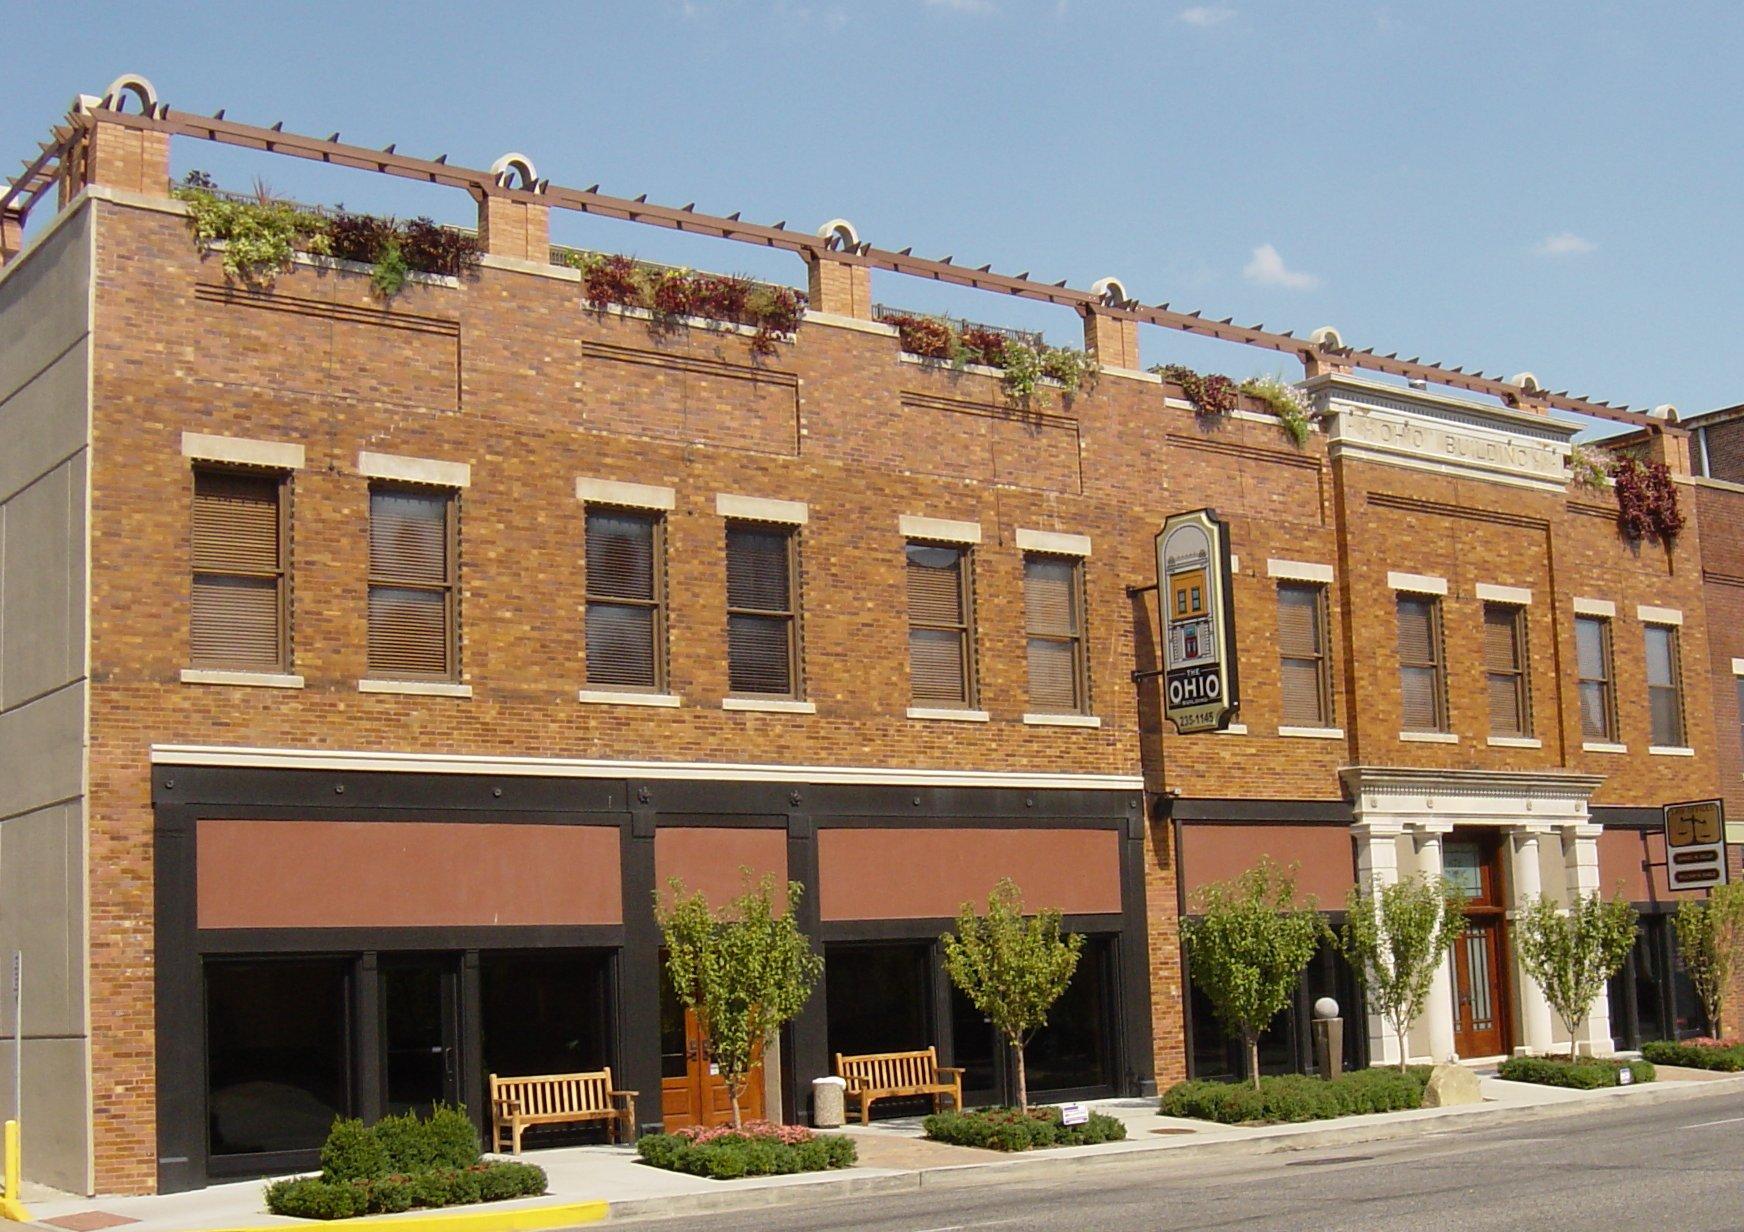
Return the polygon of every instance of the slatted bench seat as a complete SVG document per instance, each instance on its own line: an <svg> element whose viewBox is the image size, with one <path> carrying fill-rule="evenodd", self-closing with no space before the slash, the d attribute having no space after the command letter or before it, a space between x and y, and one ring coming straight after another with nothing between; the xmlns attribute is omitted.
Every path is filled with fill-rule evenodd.
<svg viewBox="0 0 1744 1232"><path fill-rule="evenodd" d="M509 1148L518 1156L524 1129L530 1126L607 1121L611 1141L629 1141L635 1134L635 1090L615 1090L610 1068L595 1072L499 1078L496 1074L489 1075L493 1128L493 1150L499 1153Z"/></svg>
<svg viewBox="0 0 1744 1232"><path fill-rule="evenodd" d="M932 1095L935 1112L941 1110L942 1098L950 1096L956 1109L962 1109L962 1068L938 1066L935 1046L921 1051L855 1055L836 1054L836 1074L847 1082L845 1096L859 1099L862 1124L868 1124L873 1103L876 1099L907 1096Z"/></svg>

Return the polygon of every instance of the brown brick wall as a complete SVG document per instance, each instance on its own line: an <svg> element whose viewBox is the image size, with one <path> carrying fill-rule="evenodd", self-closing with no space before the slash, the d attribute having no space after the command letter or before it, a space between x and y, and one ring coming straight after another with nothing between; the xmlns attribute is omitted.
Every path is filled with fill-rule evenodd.
<svg viewBox="0 0 1744 1232"><path fill-rule="evenodd" d="M1571 511L1561 498L1354 463L1332 469L1319 436L1298 452L1273 422L1199 423L1150 383L1107 377L1086 395L1012 415L989 377L900 362L894 338L813 325L761 367L740 335L706 330L656 337L644 323L585 311L574 282L488 268L462 288L413 285L384 308L359 275L297 269L266 297L229 297L176 216L104 204L100 210L93 480L91 803L92 1015L99 1188L147 1190L154 1182L150 744L176 742L566 756L1143 773L1151 786L1200 797L1337 798L1337 767L1353 762L1526 768L1568 765L1609 774L1602 803L1655 803L1712 780L1712 715L1703 693L1689 695L1695 760L1647 757L1636 601L1685 609L1685 663L1707 660L1694 524L1674 554L1622 545L1608 520ZM178 444L184 430L303 443L308 465L292 479L295 691L185 685L189 471ZM354 470L364 449L471 463L473 484L460 496L462 668L472 699L363 694L366 483ZM668 485L678 492L668 536L671 688L685 699L677 711L585 705L575 699L585 685L578 475ZM1155 579L1152 537L1165 514L1205 504L1227 516L1242 567L1235 581L1247 735L1163 735L1153 685L1135 691L1127 672L1152 665L1156 599L1124 591ZM722 492L803 500L804 679L816 716L725 713ZM974 581L984 724L909 720L900 517L904 512L981 522ZM1027 726L1019 527L1089 534L1095 546L1086 573L1095 729ZM1335 564L1336 713L1348 740L1279 739L1273 557ZM1456 746L1400 744L1388 568L1445 575ZM1534 697L1542 750L1485 746L1475 581L1531 586ZM1570 744L1569 618L1570 595L1614 598L1626 755L1599 759ZM1174 860L1167 824L1153 824L1146 875L1159 1081L1183 1071Z"/></svg>

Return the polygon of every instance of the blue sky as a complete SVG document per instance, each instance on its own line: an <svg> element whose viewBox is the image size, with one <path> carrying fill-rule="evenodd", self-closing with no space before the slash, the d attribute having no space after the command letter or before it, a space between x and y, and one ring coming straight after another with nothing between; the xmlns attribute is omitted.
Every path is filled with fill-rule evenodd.
<svg viewBox="0 0 1744 1232"><path fill-rule="evenodd" d="M873 243L1083 285L1111 273L1142 299L1302 332L1330 322L1355 344L1507 374L1529 368L1551 387L1639 406L1671 401L1688 413L1744 400L1740 310L1744 11L1724 4L1092 3L1088 0L648 0L632 4L54 4L0 0L0 154L27 156L77 91L98 92L123 70L150 77L169 106L287 127L482 166L510 148L525 151L552 181L807 227L844 215ZM260 173L284 196L470 223L473 209L463 193L181 141L176 170L198 166L241 188ZM795 257L563 214L554 239L801 282ZM1063 310L879 274L879 300L1077 338L1077 319ZM1238 375L1300 371L1284 357L1146 328L1145 361L1181 361Z"/></svg>

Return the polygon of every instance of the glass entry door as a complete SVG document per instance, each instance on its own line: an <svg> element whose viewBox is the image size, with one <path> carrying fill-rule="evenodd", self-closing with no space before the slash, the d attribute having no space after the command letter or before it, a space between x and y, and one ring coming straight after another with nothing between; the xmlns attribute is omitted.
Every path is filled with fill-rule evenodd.
<svg viewBox="0 0 1744 1232"><path fill-rule="evenodd" d="M458 970L452 955L383 958L380 969L383 1065L383 1110L391 1115L413 1112L427 1113L435 1102L458 1103Z"/></svg>

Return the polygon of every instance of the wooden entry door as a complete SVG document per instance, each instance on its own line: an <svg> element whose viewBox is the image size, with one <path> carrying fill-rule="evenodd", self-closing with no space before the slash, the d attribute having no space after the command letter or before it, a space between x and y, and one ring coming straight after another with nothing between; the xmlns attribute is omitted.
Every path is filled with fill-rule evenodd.
<svg viewBox="0 0 1744 1232"><path fill-rule="evenodd" d="M662 988L662 1081L661 1102L662 1118L667 1132L691 1126L713 1126L731 1122L731 1104L727 1088L708 1061L694 1012L683 1006L669 989ZM753 1069L741 1099L741 1113L744 1120L762 1119L764 1115L762 1068Z"/></svg>
<svg viewBox="0 0 1744 1232"><path fill-rule="evenodd" d="M1500 970L1502 947L1501 921L1496 918L1468 917L1467 929L1454 944L1455 1048L1462 1058L1489 1057L1506 1052Z"/></svg>

